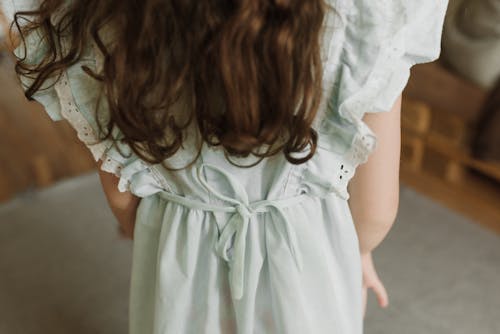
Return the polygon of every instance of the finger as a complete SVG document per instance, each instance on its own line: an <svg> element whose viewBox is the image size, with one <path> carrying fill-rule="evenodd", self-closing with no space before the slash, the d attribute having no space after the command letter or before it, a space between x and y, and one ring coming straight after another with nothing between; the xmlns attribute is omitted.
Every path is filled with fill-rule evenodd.
<svg viewBox="0 0 500 334"><path fill-rule="evenodd" d="M367 296L367 289L365 286L362 290L362 295L363 311L363 319L365 316L366 312Z"/></svg>
<svg viewBox="0 0 500 334"><path fill-rule="evenodd" d="M377 297L378 302L381 307L387 307L388 305L388 295L386 290L384 286L381 281L377 279L378 280L374 281L372 287Z"/></svg>

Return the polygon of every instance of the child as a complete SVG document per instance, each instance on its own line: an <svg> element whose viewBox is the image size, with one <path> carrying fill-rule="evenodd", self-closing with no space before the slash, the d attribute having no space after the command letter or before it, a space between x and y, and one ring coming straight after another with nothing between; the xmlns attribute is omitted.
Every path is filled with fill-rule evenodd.
<svg viewBox="0 0 500 334"><path fill-rule="evenodd" d="M383 240L395 218L398 207L400 131L400 97L412 65L437 59L447 0L311 0L307 1L263 0L213 1L157 0L46 0L33 11L17 12L21 41L15 52L19 59L16 68L28 97L41 102L53 120L67 119L97 160L103 188L124 235L134 240L130 295L130 334L227 333L268 333L361 334L367 287L375 290L381 306L387 306L387 294L373 267L371 251Z"/></svg>

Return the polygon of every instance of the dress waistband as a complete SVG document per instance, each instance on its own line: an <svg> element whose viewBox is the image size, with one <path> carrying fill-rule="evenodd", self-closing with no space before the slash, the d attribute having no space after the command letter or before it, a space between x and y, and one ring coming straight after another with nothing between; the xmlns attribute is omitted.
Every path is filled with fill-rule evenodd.
<svg viewBox="0 0 500 334"><path fill-rule="evenodd" d="M229 281L233 299L240 299L243 294L244 287L246 238L249 223L256 213L274 210L278 215L277 226L287 243L298 269L302 271L302 260L301 253L297 251L297 238L294 229L288 224L283 208L299 204L311 195L303 194L292 197L273 200L261 200L249 203L248 195L243 187L228 173L214 165L203 163L192 171L197 171L195 176L208 191L218 198L233 204L225 206L208 203L165 191L159 192L158 195L165 199L190 208L209 211L233 213L223 228L215 245L215 252L229 264ZM210 186L202 173L206 166L224 175L236 194L236 199L225 196ZM233 235L235 235L232 258L229 256L230 244Z"/></svg>

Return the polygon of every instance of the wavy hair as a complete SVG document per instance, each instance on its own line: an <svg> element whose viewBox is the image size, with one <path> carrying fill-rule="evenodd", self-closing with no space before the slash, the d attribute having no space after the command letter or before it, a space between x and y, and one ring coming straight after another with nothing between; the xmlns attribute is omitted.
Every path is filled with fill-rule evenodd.
<svg viewBox="0 0 500 334"><path fill-rule="evenodd" d="M99 124L99 132L109 138L115 123L123 134L121 141L129 145L138 156L151 163L162 163L172 156L182 147L185 130L194 119L203 140L211 146L222 146L226 157L255 155L261 159L283 152L290 163L299 164L306 162L315 154L317 143L317 134L312 125L318 109L321 96L322 70L320 40L326 5L323 0L125 0L44 0L36 10L16 13L14 23L20 31L22 40L30 32L36 29L42 32L49 48L38 64L29 64L21 57L16 64L16 72L34 79L24 94L29 100L48 78L77 63L90 42L95 42L103 56L103 69L98 74L84 66L84 71L102 84L102 91L107 101L109 120L105 126ZM187 121L181 122L175 118L171 107L187 92L190 108L184 111ZM113 43L106 43L102 33L102 27L113 27ZM300 159L292 157L293 153L302 152L309 147L309 153ZM52 14L65 9L56 22ZM21 28L20 19L29 20L28 24ZM263 145L268 147L264 152L257 151ZM201 151L201 142L197 156L188 166L194 162ZM62 50L63 39L68 46Z"/></svg>

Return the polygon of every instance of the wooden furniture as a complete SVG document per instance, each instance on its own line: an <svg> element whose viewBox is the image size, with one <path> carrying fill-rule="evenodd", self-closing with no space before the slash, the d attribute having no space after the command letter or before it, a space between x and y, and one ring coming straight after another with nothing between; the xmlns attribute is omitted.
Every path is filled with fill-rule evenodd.
<svg viewBox="0 0 500 334"><path fill-rule="evenodd" d="M485 225L500 233L500 212L498 208L500 201L500 164L478 160L472 157L470 147L472 129L479 116L479 111L486 96L486 92L449 72L441 63L435 63L415 66L412 71L412 77L404 93L402 109L402 143L401 176L402 182Z"/></svg>
<svg viewBox="0 0 500 334"><path fill-rule="evenodd" d="M13 71L13 64L8 56L0 57L0 78L2 78L2 88L0 92L0 202L7 201L15 196L41 188L47 187L60 180L79 175L94 169L95 164L88 149L80 142L70 124L65 121L53 122L39 104L35 102L28 102L22 92Z"/></svg>

